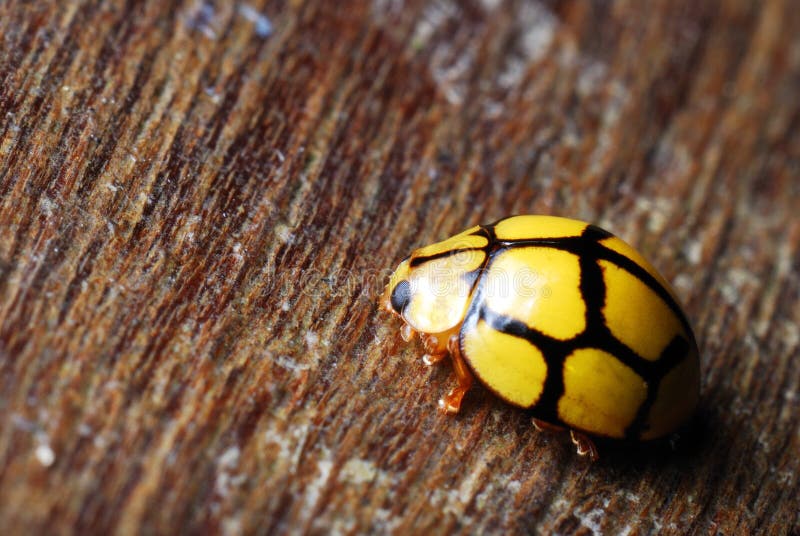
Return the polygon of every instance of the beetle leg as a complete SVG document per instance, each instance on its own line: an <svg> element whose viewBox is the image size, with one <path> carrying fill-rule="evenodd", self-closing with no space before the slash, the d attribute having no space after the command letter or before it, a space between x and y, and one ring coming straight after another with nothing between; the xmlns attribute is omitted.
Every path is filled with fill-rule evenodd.
<svg viewBox="0 0 800 536"><path fill-rule="evenodd" d="M446 347L440 344L440 337L436 335L425 333L423 333L419 336L426 353L423 355L422 359L425 365L431 366L439 362L446 356L448 351Z"/></svg>
<svg viewBox="0 0 800 536"><path fill-rule="evenodd" d="M540 432L563 432L565 428L540 420L541 419L532 418L532 423L535 429Z"/></svg>
<svg viewBox="0 0 800 536"><path fill-rule="evenodd" d="M570 430L570 433L572 441L577 447L577 453L582 456L588 456L593 463L599 459L598 452L593 442L587 436L582 433Z"/></svg>
<svg viewBox="0 0 800 536"><path fill-rule="evenodd" d="M410 341L414 336L416 332L408 323L404 323L400 330L401 338L406 342Z"/></svg>
<svg viewBox="0 0 800 536"><path fill-rule="evenodd" d="M432 366L438 363L445 357L446 357L447 353L433 354L425 353L422 358L423 363L427 366Z"/></svg>
<svg viewBox="0 0 800 536"><path fill-rule="evenodd" d="M425 364L429 366L434 365L446 357L449 351L449 340L451 336L449 332L437 334L421 333L420 338L423 346L426 352L422 359Z"/></svg>
<svg viewBox="0 0 800 536"><path fill-rule="evenodd" d="M448 339L447 334L438 334L438 335L426 333L421 333L420 338L423 346L426 352L431 355L439 355L443 356L447 354L449 349L447 343Z"/></svg>
<svg viewBox="0 0 800 536"><path fill-rule="evenodd" d="M458 346L458 335L452 335L448 342L448 348L456 375L458 382L458 386L450 390L448 394L438 401L440 410L446 413L454 414L459 412L463 397L473 384L473 377L465 362Z"/></svg>

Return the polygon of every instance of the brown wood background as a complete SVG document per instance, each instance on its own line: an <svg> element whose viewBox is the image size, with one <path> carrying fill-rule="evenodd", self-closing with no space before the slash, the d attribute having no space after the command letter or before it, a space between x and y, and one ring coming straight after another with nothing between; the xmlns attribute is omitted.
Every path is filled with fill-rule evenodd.
<svg viewBox="0 0 800 536"><path fill-rule="evenodd" d="M798 534L800 284L800 8L791 0L528 1L217 2L119 1L16 2L0 2L0 527L8 534L129 533L410 533L412 529L443 533ZM512 213L560 214L598 222L634 244L674 283L701 340L704 388L694 432L675 453L666 448L603 449L597 465L576 456L567 437L535 433L525 416L476 389L456 418L438 415L435 402L454 382L447 364L429 370L419 362L419 344L403 345L396 322L377 310L376 299L388 272L410 249Z"/></svg>

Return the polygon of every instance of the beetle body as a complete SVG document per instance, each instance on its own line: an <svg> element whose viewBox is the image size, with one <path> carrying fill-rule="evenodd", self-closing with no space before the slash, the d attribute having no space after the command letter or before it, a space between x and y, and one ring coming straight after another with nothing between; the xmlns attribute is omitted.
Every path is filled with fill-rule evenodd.
<svg viewBox="0 0 800 536"><path fill-rule="evenodd" d="M635 249L606 231L584 222L559 217L526 215L509 217L493 224L473 227L444 241L415 250L394 272L383 296L384 306L404 319L404 339L419 332L427 353L427 364L451 355L460 384L439 403L445 411L456 413L473 377L504 401L529 411L537 423L571 430L580 453L597 454L588 436L641 440L660 438L676 430L691 417L699 397L700 376L698 350L692 330L669 284Z"/></svg>

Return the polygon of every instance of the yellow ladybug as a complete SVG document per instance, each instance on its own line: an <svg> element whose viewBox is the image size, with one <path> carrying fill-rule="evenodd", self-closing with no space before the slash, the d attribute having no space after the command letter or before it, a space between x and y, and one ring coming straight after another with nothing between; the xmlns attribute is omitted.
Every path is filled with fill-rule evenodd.
<svg viewBox="0 0 800 536"><path fill-rule="evenodd" d="M700 381L698 349L692 330L669 284L637 251L605 230L581 221L551 216L523 215L473 227L444 241L415 250L393 273L382 298L383 307L405 320L401 333L406 342L419 332L425 351L424 362L431 365L449 354L459 383L438 404L447 413L458 413L462 398L475 379L510 404L529 410L536 428L569 429L580 454L597 459L597 450L588 436L641 440L660 438L674 431L689 419L698 401Z"/></svg>

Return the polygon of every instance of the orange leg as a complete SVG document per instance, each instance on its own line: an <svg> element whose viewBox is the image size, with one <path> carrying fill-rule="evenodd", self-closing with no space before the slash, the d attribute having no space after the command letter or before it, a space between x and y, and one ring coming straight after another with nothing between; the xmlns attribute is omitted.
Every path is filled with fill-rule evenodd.
<svg viewBox="0 0 800 536"><path fill-rule="evenodd" d="M406 323L404 323L400 330L401 338L406 342L410 341L416 333L410 325Z"/></svg>
<svg viewBox="0 0 800 536"><path fill-rule="evenodd" d="M440 344L439 339L436 335L422 333L420 336L423 347L426 352L423 356L422 359L425 365L431 366L441 361L447 355L448 351L446 346Z"/></svg>
<svg viewBox="0 0 800 536"><path fill-rule="evenodd" d="M599 457L597 449L593 442L587 436L582 433L570 430L570 433L572 441L577 447L577 453L582 456L588 456L592 462L598 461Z"/></svg>
<svg viewBox="0 0 800 536"><path fill-rule="evenodd" d="M450 414L458 413L463 397L473 384L473 377L464 361L458 346L458 335L452 335L448 342L448 348L456 375L458 382L458 386L450 390L448 394L439 400L439 407L441 411Z"/></svg>
<svg viewBox="0 0 800 536"><path fill-rule="evenodd" d="M449 350L448 345L449 335L443 334L433 335L435 334L422 333L420 337L423 347L428 354L433 355L446 355Z"/></svg>
<svg viewBox="0 0 800 536"><path fill-rule="evenodd" d="M426 352L422 359L426 365L431 366L437 363L449 354L449 340L451 337L450 332L441 334L431 334L423 333L419 335L423 346Z"/></svg>
<svg viewBox="0 0 800 536"><path fill-rule="evenodd" d="M443 358L447 356L446 351L445 353L433 354L427 353L423 355L422 360L424 364L428 366L432 366L440 362Z"/></svg>

